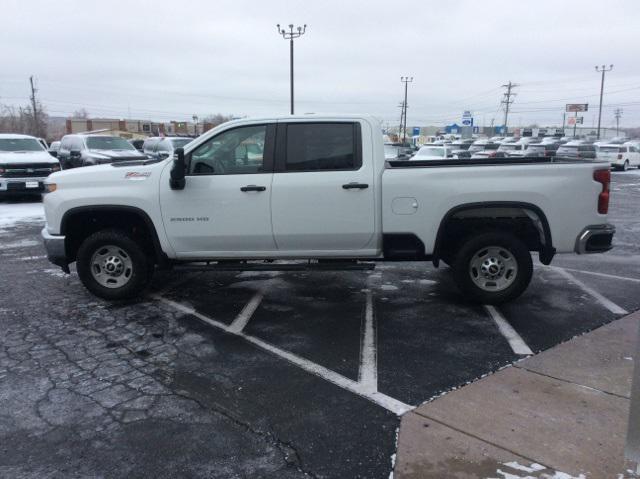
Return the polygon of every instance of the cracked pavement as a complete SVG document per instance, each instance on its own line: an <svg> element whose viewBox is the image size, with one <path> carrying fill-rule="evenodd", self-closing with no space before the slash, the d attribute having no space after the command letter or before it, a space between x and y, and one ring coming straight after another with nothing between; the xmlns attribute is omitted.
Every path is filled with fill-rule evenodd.
<svg viewBox="0 0 640 479"><path fill-rule="evenodd" d="M91 296L81 285L75 273L68 276L48 263L38 238L41 223L31 222L0 230L0 477L23 478L99 477L287 478L310 477L389 477L399 419L389 411L220 329L215 328L150 296L160 293L228 326L259 289L265 294L246 327L246 333L355 381L359 374L364 288L370 288L376 325L378 391L413 406L487 374L519 359L482 308L464 301L451 283L447 269L435 270L418 263L381 265L370 284L365 272L280 274L218 272L194 275L177 271L157 274L149 296L139 301L111 304ZM549 269L537 267L532 285L522 298L499 309L535 353L617 318L579 287ZM616 176L611 216L618 229L615 250L608 254L583 257L559 256L555 264L570 269L576 277L630 312L640 307L637 285L640 260L637 212L637 175ZM616 275L637 279L615 280Z"/></svg>

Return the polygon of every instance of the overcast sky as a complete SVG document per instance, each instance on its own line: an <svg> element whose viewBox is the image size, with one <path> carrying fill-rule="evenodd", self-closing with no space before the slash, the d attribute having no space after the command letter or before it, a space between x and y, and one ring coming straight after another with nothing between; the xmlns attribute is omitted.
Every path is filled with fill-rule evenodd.
<svg viewBox="0 0 640 479"><path fill-rule="evenodd" d="M296 42L296 112L360 112L373 114L392 125L397 124L403 92L400 76L414 76L409 88L408 125L440 125L460 120L463 110L472 110L477 124L502 123L502 85L510 80L518 84L510 124L560 125L565 102L590 103L585 125L596 123L600 76L594 69L595 64L615 64L606 78L603 125L614 125L613 109L623 108L622 126L640 126L640 0L436 1L348 1L241 0L175 1L112 0L105 2L71 1L2 0L0 39L0 103L23 104L29 95L28 75L36 76L39 96L51 115L67 115L84 106L93 116L164 120L183 120L220 112L240 116L289 112L289 47L276 31L275 24L308 24L307 33Z"/></svg>

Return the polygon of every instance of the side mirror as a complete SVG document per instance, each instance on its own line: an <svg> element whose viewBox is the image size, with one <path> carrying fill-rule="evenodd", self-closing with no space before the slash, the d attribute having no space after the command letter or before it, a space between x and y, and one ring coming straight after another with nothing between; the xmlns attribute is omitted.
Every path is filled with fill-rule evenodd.
<svg viewBox="0 0 640 479"><path fill-rule="evenodd" d="M57 158L58 156L58 152L56 151L51 150L50 152L49 150L49 153L52 157Z"/></svg>
<svg viewBox="0 0 640 479"><path fill-rule="evenodd" d="M167 152L160 152L158 155L160 159L164 159L163 160L169 157L169 153Z"/></svg>
<svg viewBox="0 0 640 479"><path fill-rule="evenodd" d="M173 165L170 174L170 188L174 190L181 190L185 188L186 181L185 180L186 165L184 153L184 148L177 148L175 151L176 157L173 161Z"/></svg>

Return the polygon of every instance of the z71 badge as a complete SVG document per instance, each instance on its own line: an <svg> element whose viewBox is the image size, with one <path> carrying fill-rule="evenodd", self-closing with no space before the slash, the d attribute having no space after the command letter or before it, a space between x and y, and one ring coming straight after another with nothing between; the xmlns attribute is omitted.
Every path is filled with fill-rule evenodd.
<svg viewBox="0 0 640 479"><path fill-rule="evenodd" d="M151 172L127 172L125 175L125 179L130 180L139 180L137 181L146 180L151 174Z"/></svg>

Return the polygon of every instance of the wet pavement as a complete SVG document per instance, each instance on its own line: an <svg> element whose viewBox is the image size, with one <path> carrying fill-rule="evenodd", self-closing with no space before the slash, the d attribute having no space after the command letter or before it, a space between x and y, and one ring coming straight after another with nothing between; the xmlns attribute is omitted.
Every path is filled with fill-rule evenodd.
<svg viewBox="0 0 640 479"><path fill-rule="evenodd" d="M81 285L75 273L67 276L46 261L38 236L42 223L36 220L16 225L0 225L0 292L0 477L366 477L389 477L400 413L522 358L499 326L505 321L532 352L539 352L640 308L640 173L615 173L610 219L617 226L616 249L604 255L557 257L551 269L537 263L532 284L521 298L492 312L467 301L455 290L449 270L421 263L387 263L370 272L258 273L157 273L149 295L138 301L114 305L91 296Z"/></svg>

